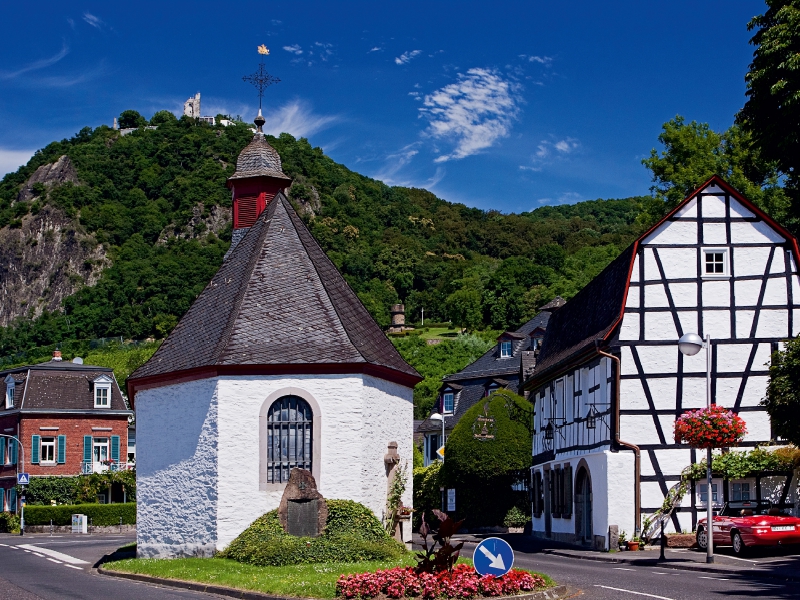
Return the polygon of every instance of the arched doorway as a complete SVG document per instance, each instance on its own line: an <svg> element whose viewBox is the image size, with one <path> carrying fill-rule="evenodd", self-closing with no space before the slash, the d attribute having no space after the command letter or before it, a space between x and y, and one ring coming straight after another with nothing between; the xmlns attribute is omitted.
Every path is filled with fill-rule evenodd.
<svg viewBox="0 0 800 600"><path fill-rule="evenodd" d="M577 541L584 544L591 545L593 541L592 516L592 499L591 480L587 469L582 465L577 474L575 487L576 491L575 514L575 532Z"/></svg>

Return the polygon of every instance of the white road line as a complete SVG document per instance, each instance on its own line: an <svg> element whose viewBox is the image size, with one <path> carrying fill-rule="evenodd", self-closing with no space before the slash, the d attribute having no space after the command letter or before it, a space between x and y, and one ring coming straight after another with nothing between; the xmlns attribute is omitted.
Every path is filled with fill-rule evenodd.
<svg viewBox="0 0 800 600"><path fill-rule="evenodd" d="M79 567L72 565L68 564L64 564L64 566L75 569L80 570L84 570Z"/></svg>
<svg viewBox="0 0 800 600"><path fill-rule="evenodd" d="M9 545L11 546L7 546L11 549L17 550L18 548L16 546L12 545Z"/></svg>
<svg viewBox="0 0 800 600"><path fill-rule="evenodd" d="M657 595L639 592L634 591L625 589L602 585L596 585L593 587L598 587L611 590L628 593L636 595L648 597L655 598L659 600L674 600L674 599Z"/></svg>
<svg viewBox="0 0 800 600"><path fill-rule="evenodd" d="M726 559L727 558L741 561L746 562L753 564L757 564L757 562L752 560L740 558L734 556L724 555Z"/></svg>
<svg viewBox="0 0 800 600"><path fill-rule="evenodd" d="M37 552L32 552L32 554L34 554L36 556L40 557L44 557L44 555Z"/></svg>
<svg viewBox="0 0 800 600"><path fill-rule="evenodd" d="M614 569L619 570L634 571L634 569L619 567L614 567Z"/></svg>
<svg viewBox="0 0 800 600"><path fill-rule="evenodd" d="M730 579L726 578L713 577L705 576L700 576L698 577L703 579L714 580L727 581Z"/></svg>
<svg viewBox="0 0 800 600"><path fill-rule="evenodd" d="M57 564L63 564L62 561L60 561L49 557L45 559L52 562L53 562Z"/></svg>
<svg viewBox="0 0 800 600"><path fill-rule="evenodd" d="M25 549L23 550L27 553L31 553L31 550Z"/></svg>
<svg viewBox="0 0 800 600"><path fill-rule="evenodd" d="M8 545L0 543L0 546L4 547L8 547Z"/></svg>
<svg viewBox="0 0 800 600"><path fill-rule="evenodd" d="M67 563L79 565L86 564L89 562L51 549L28 544L19 547L23 549L32 550Z"/></svg>

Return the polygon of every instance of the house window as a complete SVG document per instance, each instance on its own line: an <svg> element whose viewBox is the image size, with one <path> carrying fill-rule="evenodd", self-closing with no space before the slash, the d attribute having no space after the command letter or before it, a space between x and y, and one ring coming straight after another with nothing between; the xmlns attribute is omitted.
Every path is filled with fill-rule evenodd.
<svg viewBox="0 0 800 600"><path fill-rule="evenodd" d="M94 463L99 464L109 461L109 442L108 438L93 438L93 457Z"/></svg>
<svg viewBox="0 0 800 600"><path fill-rule="evenodd" d="M698 485L700 503L707 504L708 500L707 485L708 484L704 483ZM718 503L718 487L716 483L712 483L712 503Z"/></svg>
<svg viewBox="0 0 800 600"><path fill-rule="evenodd" d="M102 407L107 408L109 405L109 397L110 387L95 385L95 407Z"/></svg>
<svg viewBox="0 0 800 600"><path fill-rule="evenodd" d="M55 441L55 437L42 437L40 445L40 462L43 463L55 464L56 460L55 459L56 456L55 451L56 446Z"/></svg>
<svg viewBox="0 0 800 600"><path fill-rule="evenodd" d="M428 458L429 464L435 461L440 458L437 451L441 445L440 441L441 437L439 434L432 434L427 436L428 444Z"/></svg>
<svg viewBox="0 0 800 600"><path fill-rule="evenodd" d="M721 248L710 248L703 250L704 255L703 272L704 276L715 277L713 276L722 277L728 275L728 270L727 249Z"/></svg>
<svg viewBox="0 0 800 600"><path fill-rule="evenodd" d="M452 414L454 409L454 394L451 392L447 392L443 394L443 412L446 414Z"/></svg>
<svg viewBox="0 0 800 600"><path fill-rule="evenodd" d="M285 396L275 401L269 409L267 417L267 484L287 482L292 468L312 470L312 435L313 415L309 403L297 396Z"/></svg>
<svg viewBox="0 0 800 600"><path fill-rule="evenodd" d="M490 396L497 391L500 387L497 383L491 383L486 389L486 397Z"/></svg>
<svg viewBox="0 0 800 600"><path fill-rule="evenodd" d="M732 494L731 500L736 501L746 501L751 500L750 489L750 483L732 483L731 496Z"/></svg>
<svg viewBox="0 0 800 600"><path fill-rule="evenodd" d="M539 336L536 336L532 338L531 346L531 350L535 352L537 352L540 350L543 338Z"/></svg>
<svg viewBox="0 0 800 600"><path fill-rule="evenodd" d="M15 382L12 377L8 376L5 381L6 385L5 408L10 409L14 407Z"/></svg>
<svg viewBox="0 0 800 600"><path fill-rule="evenodd" d="M500 346L500 357L505 358L512 357L512 341L501 341Z"/></svg>

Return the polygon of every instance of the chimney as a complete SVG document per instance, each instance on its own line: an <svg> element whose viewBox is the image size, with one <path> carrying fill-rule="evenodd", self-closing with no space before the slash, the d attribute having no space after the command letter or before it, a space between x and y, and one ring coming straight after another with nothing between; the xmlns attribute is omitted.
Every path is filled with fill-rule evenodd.
<svg viewBox="0 0 800 600"><path fill-rule="evenodd" d="M114 130L118 130L119 129L118 124L117 117L114 117L113 122L113 128Z"/></svg>
<svg viewBox="0 0 800 600"><path fill-rule="evenodd" d="M392 327L401 327L401 328L405 326L405 321L404 304L397 304L391 306L390 310Z"/></svg>
<svg viewBox="0 0 800 600"><path fill-rule="evenodd" d="M62 361L62 354L60 350L61 349L57 349L53 351L53 354L52 361L56 361L58 362Z"/></svg>

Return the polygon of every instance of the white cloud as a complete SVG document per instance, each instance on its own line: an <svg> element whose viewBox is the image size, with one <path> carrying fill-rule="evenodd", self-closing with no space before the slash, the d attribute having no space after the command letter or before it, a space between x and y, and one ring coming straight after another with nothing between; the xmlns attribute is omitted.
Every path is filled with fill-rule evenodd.
<svg viewBox="0 0 800 600"><path fill-rule="evenodd" d="M299 44L292 44L294 45L287 46L283 46L283 49L288 52L292 53L296 55L300 55L303 54L303 50Z"/></svg>
<svg viewBox="0 0 800 600"><path fill-rule="evenodd" d="M372 48L367 52L370 53L378 51L382 51L384 49L380 47L378 47L377 46Z"/></svg>
<svg viewBox="0 0 800 600"><path fill-rule="evenodd" d="M501 73L493 69L473 68L465 74L458 74L458 81L444 87L425 97L420 113L429 120L428 134L435 138L453 141L456 145L452 152L435 158L435 163L464 158L492 146L500 139L508 135L513 121L519 113L519 85L503 77Z"/></svg>
<svg viewBox="0 0 800 600"><path fill-rule="evenodd" d="M321 115L314 113L308 104L299 100L295 100L286 104L275 110L264 110L266 123L263 129L267 134L278 135L284 132L289 133L296 137L306 137L326 128L338 121L340 117L329 115Z"/></svg>
<svg viewBox="0 0 800 600"><path fill-rule="evenodd" d="M568 137L557 141L547 140L543 140L538 144L537 149L533 156L534 161L546 159L552 156L565 156L570 154L580 148L580 142L574 138Z"/></svg>
<svg viewBox="0 0 800 600"><path fill-rule="evenodd" d="M86 12L83 16L83 20L93 27L101 30L104 23L101 19L96 16Z"/></svg>
<svg viewBox="0 0 800 600"><path fill-rule="evenodd" d="M545 198L541 198L537 200L538 204L543 205L547 204L551 205L556 204L573 204L585 200L584 196L575 192L563 192L558 197L554 198L549 197Z"/></svg>
<svg viewBox="0 0 800 600"><path fill-rule="evenodd" d="M545 57L537 56L528 57L529 62L536 62L547 66L551 64L553 59L551 57L543 56Z"/></svg>
<svg viewBox="0 0 800 600"><path fill-rule="evenodd" d="M8 173L16 171L21 166L28 162L35 152L35 150L15 150L0 148L0 177Z"/></svg>
<svg viewBox="0 0 800 600"><path fill-rule="evenodd" d="M331 49L334 44L328 43L315 42L315 46L319 47L318 54L322 61L327 61L333 53Z"/></svg>
<svg viewBox="0 0 800 600"><path fill-rule="evenodd" d="M45 68L58 62L64 58L69 52L69 48L66 43L62 43L62 47L60 51L53 55L53 56L35 61L15 71L5 72L0 71L0 79L12 79L24 73Z"/></svg>
<svg viewBox="0 0 800 600"><path fill-rule="evenodd" d="M398 65L402 65L407 63L414 58L420 54L421 54L421 50L414 50L405 52L398 57L395 58L395 63Z"/></svg>

